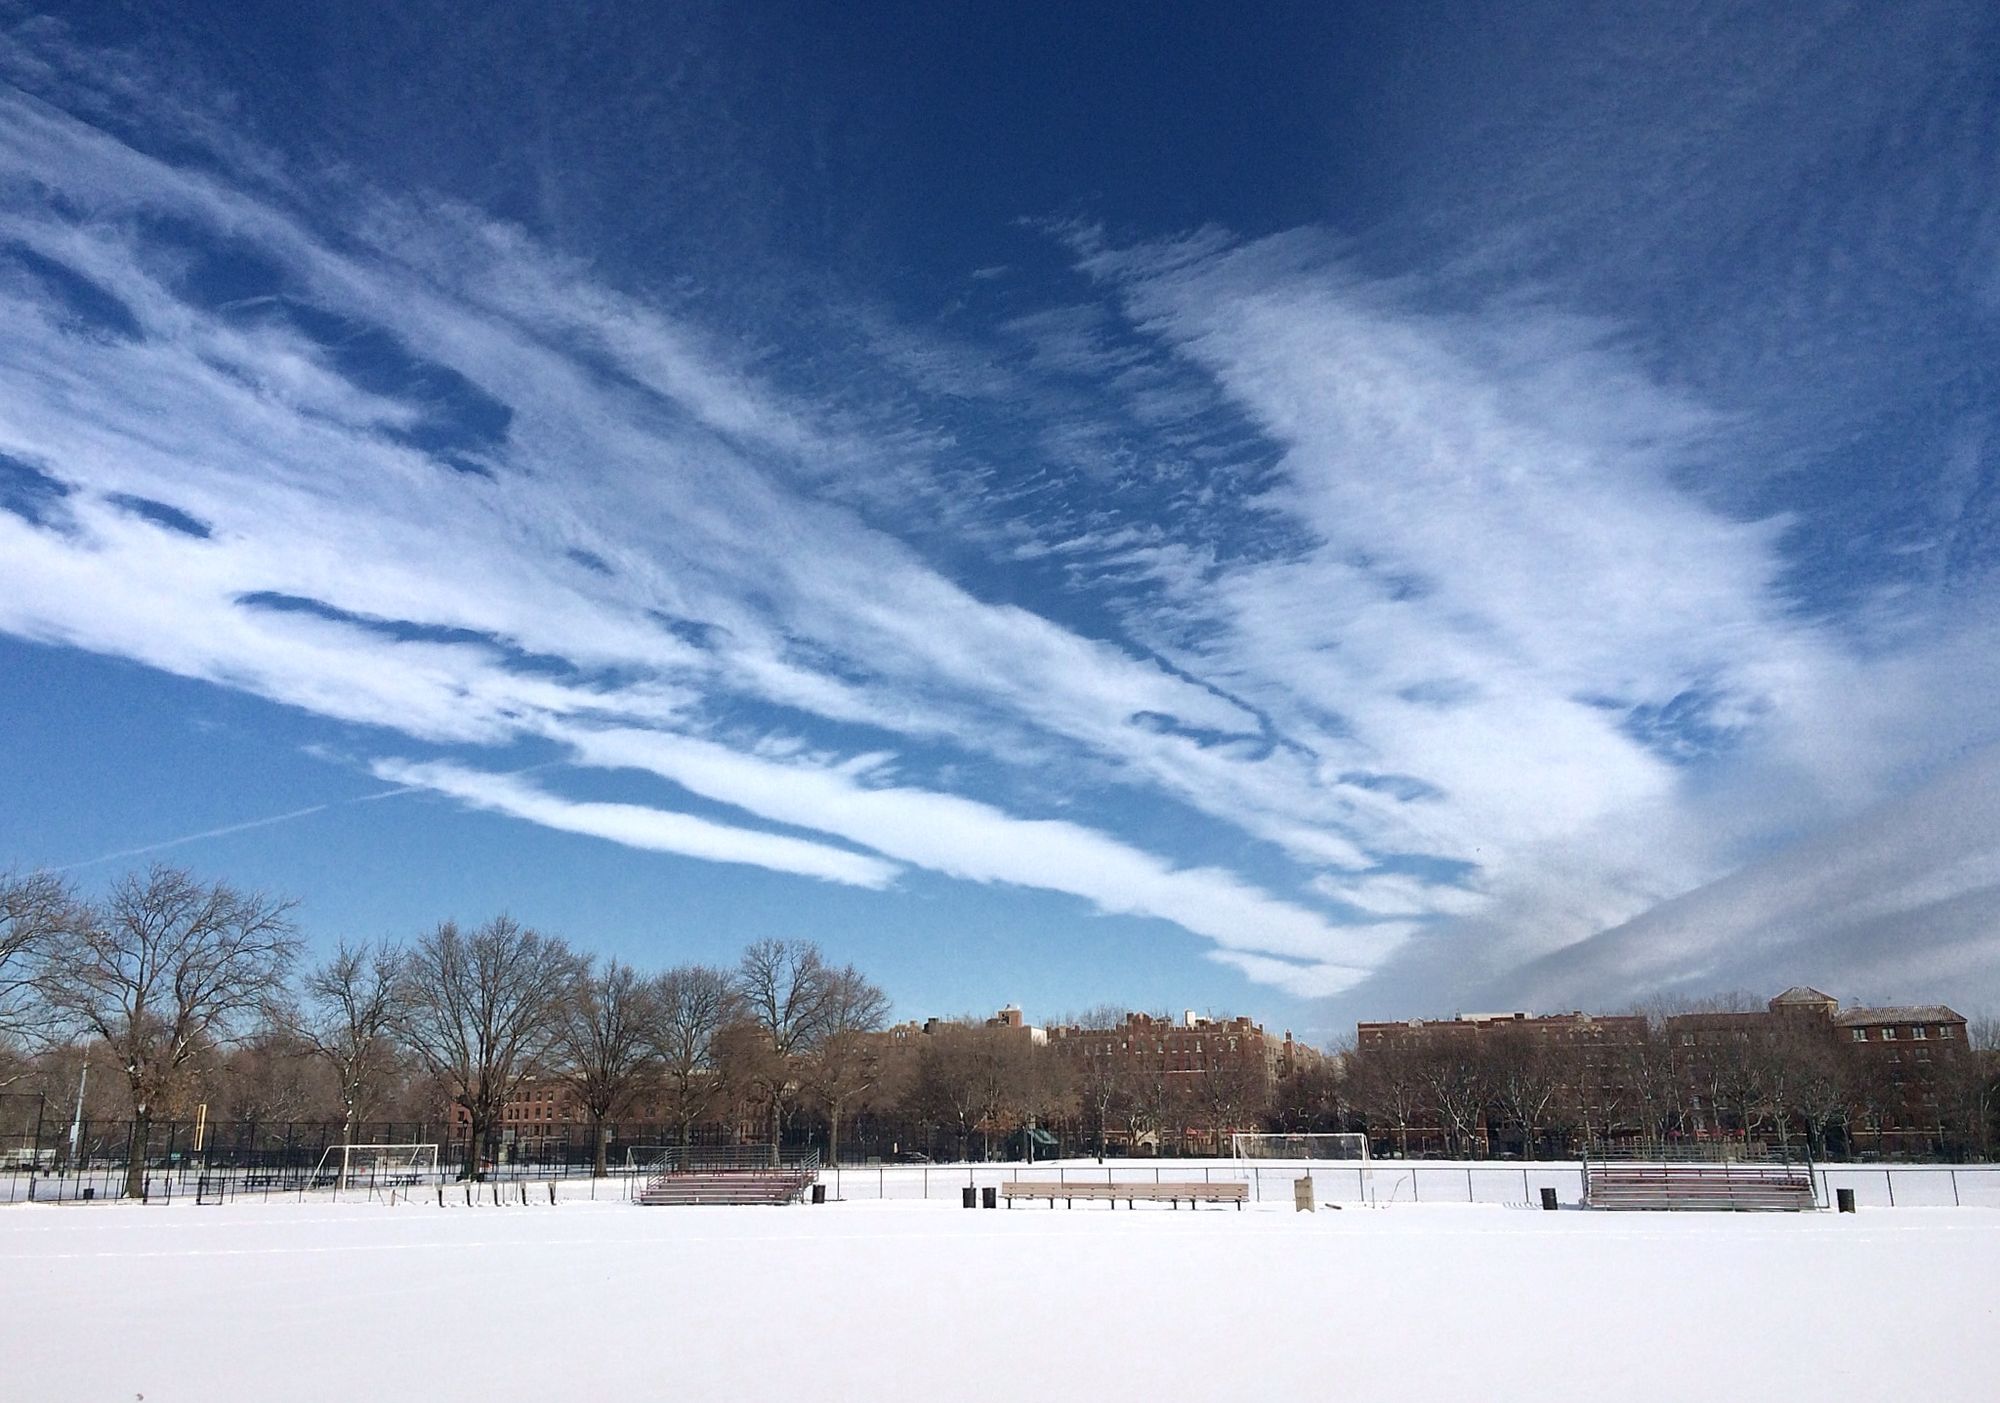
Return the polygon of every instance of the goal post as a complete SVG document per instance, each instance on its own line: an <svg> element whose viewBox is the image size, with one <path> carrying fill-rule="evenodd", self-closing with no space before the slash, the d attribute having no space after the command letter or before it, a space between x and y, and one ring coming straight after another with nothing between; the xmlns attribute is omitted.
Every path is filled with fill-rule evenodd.
<svg viewBox="0 0 2000 1403"><path fill-rule="evenodd" d="M336 1190L344 1190L357 1181L374 1186L415 1184L435 1175L439 1160L438 1143L403 1143L351 1144L329 1146L322 1155L313 1178L315 1186L332 1182Z"/></svg>
<svg viewBox="0 0 2000 1403"><path fill-rule="evenodd" d="M1238 1159L1367 1161L1369 1156L1367 1135L1358 1133L1238 1133L1232 1136L1232 1153Z"/></svg>

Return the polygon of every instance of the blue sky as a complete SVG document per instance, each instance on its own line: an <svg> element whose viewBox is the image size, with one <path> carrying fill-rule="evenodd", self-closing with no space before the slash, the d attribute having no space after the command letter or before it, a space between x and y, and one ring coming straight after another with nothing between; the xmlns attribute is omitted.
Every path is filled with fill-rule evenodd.
<svg viewBox="0 0 2000 1403"><path fill-rule="evenodd" d="M195 4L63 15L0 6L0 865L65 867L87 886L154 856L299 896L313 938L398 934L503 910L639 963L728 958L748 938L805 935L874 972L911 1017L1021 1002L1038 1018L1103 1002L1249 1012L1324 1042L1355 1019L1814 982L1846 995L2000 1002L2000 773L1996 324L2000 324L2000 25L1982 5L1694 7L1581 15L1561 6L1229 6L1162 16L1125 7L411 5L377 13Z"/></svg>

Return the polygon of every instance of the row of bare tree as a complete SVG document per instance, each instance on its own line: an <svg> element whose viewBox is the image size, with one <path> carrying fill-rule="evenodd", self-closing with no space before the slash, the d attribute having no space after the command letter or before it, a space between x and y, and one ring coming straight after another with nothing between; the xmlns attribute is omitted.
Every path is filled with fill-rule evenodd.
<svg viewBox="0 0 2000 1403"><path fill-rule="evenodd" d="M144 1145L152 1122L235 1057L272 1082L274 1054L315 1063L338 1108L346 1138L416 1080L440 1094L469 1124L474 1174L509 1104L532 1078L564 1083L596 1131L596 1173L605 1173L605 1127L643 1096L686 1137L716 1113L725 1095L753 1099L767 1119L774 1152L791 1100L809 1087L837 1120L843 1106L871 1084L870 1060L857 1052L887 1016L887 996L852 966L834 967L809 943L766 939L748 947L733 970L686 964L648 977L619 960L597 960L503 915L471 930L447 921L408 944L339 945L329 959L301 971L291 903L159 866L116 882L102 901L87 901L51 874L0 879L0 1033L18 1078L37 1050L45 1063L78 1046L103 1048L122 1077L137 1144ZM128 1190L137 1193L144 1164L134 1155Z"/></svg>
<svg viewBox="0 0 2000 1403"><path fill-rule="evenodd" d="M1644 1035L1613 1044L1546 1042L1502 1030L1456 1043L1378 1049L1296 1067L1274 1081L1262 1064L1219 1060L1197 1075L1128 1049L1124 1009L1102 1008L1070 1021L1108 1034L1051 1044L970 1018L935 1024L921 1036L883 1037L888 1000L858 969L835 966L807 942L760 940L729 969L692 964L648 974L616 960L595 960L502 916L472 930L448 922L404 945L345 946L305 969L289 903L160 867L124 878L93 903L48 874L0 879L0 1085L26 1077L47 1093L75 1084L79 1061L92 1055L118 1068L118 1110L131 1117L140 1146L153 1119L182 1117L199 1101L231 1120L338 1120L344 1137L379 1119L468 1125L472 1173L523 1092L560 1086L593 1129L595 1171L606 1171L607 1126L634 1120L690 1144L698 1131L749 1134L776 1147L801 1110L819 1118L831 1159L855 1120L877 1147L918 1146L964 1158L1020 1126L1054 1127L1092 1148L1225 1149L1232 1129L1365 1130L1381 1152L1556 1155L1608 1141L1658 1145L1704 1132L1804 1141L1819 1155L1902 1137L1900 1148L1990 1159L2000 1110L2000 1060L1990 1028L1963 1054L1902 1075L1795 1025L1714 1046L1685 1047L1656 1010Z"/></svg>
<svg viewBox="0 0 2000 1403"><path fill-rule="evenodd" d="M1921 1065L1853 1055L1821 1027L1775 1024L1760 1034L1691 1044L1656 1017L1641 1035L1614 1043L1548 1042L1504 1029L1474 1038L1370 1049L1349 1059L1337 1089L1338 1115L1406 1154L1440 1149L1456 1158L1483 1155L1497 1145L1530 1158L1616 1142L1649 1148L1711 1136L1760 1140L1822 1156L1868 1149L1990 1159L2000 1130L2000 1063L1991 1029L1976 1029L1966 1049Z"/></svg>

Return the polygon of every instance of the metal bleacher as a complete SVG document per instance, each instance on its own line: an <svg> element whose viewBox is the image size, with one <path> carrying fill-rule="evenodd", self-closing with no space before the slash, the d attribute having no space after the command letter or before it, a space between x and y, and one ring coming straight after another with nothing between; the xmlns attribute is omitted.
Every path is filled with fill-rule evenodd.
<svg viewBox="0 0 2000 1403"><path fill-rule="evenodd" d="M816 1150L784 1162L774 1162L766 1147L738 1147L733 1152L697 1151L690 1155L666 1155L634 1196L634 1201L645 1206L702 1205L776 1205L800 1201L819 1177L819 1162Z"/></svg>
<svg viewBox="0 0 2000 1403"><path fill-rule="evenodd" d="M1804 1211L1820 1207L1811 1166L1800 1163L1587 1161L1584 1200L1588 1208L1622 1210Z"/></svg>

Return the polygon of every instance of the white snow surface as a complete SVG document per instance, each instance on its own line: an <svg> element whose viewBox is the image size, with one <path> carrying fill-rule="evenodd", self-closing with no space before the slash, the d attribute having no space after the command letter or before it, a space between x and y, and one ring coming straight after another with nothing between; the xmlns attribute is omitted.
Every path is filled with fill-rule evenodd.
<svg viewBox="0 0 2000 1403"><path fill-rule="evenodd" d="M868 1202L770 1208L642 1208L615 1201L510 1207L296 1201L219 1206L21 1206L0 1210L0 1398L27 1400L342 1400L390 1395L428 1400L1088 1399L1455 1398L1546 1400L1868 1397L1988 1397L2000 1363L2000 1212L1976 1208L1781 1215L1548 1213L1483 1205L1403 1205L1296 1214L1289 1207L967 1210L933 1202Z"/></svg>

